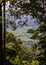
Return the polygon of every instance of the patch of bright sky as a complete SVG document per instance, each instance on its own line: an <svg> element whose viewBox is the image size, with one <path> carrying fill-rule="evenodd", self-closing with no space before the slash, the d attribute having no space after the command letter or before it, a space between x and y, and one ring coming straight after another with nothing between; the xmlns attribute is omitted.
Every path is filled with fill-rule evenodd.
<svg viewBox="0 0 46 65"><path fill-rule="evenodd" d="M5 9L6 7L6 11L9 7L10 3L8 0L6 3Z"/></svg>

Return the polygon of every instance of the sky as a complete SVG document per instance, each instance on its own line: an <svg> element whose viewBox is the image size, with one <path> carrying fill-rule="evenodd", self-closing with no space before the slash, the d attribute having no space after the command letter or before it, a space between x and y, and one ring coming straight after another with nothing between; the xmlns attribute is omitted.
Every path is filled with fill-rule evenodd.
<svg viewBox="0 0 46 65"><path fill-rule="evenodd" d="M9 24L9 28L6 28L7 31L13 33L14 34L23 41L24 40L29 41L27 40L32 40L28 38L31 36L25 32L29 29L35 29L39 26L38 23L34 23L36 22L36 18L34 19L31 17L33 16L27 15L28 16L25 15L21 16L21 18L22 23L20 24L24 24L23 23L26 19L27 18L26 24L28 24L28 26L22 25L24 26L21 26L17 23L20 22L20 19L16 19L15 21L17 28L14 32ZM6 10L7 11L8 11L6 14L6 18L7 18L13 22L14 20L14 16L10 17L12 16L9 16L10 14L8 10L10 2L9 4L9 0L6 4L6 8L5 6ZM2 17L3 15L3 6L2 8ZM7 14L8 14L8 15L7 16ZM19 35L19 36L18 37L18 35Z"/></svg>
<svg viewBox="0 0 46 65"><path fill-rule="evenodd" d="M24 15L23 18L21 15L21 22L22 21L24 21L27 17L28 21L25 23L29 25L25 27L30 27L32 27L30 28L35 29L39 26L38 23L34 23L36 22L36 18L34 19L33 20L32 16L28 15L29 16ZM6 6L5 7L6 11L8 11L6 14L6 18L10 18L8 19L14 21L14 16L10 17L12 16L9 17L7 14L11 15L10 14L8 10L10 3L8 2L10 1L6 2ZM16 19L18 20L15 20L16 26L19 26L16 28L21 28L21 27L18 23L20 20L20 19ZM11 29L11 26L9 24L9 29ZM3 6L2 8L2 13L3 11ZM20 23L22 24L24 22ZM2 15L3 16L3 12ZM22 26L24 27L26 26ZM4 17L2 17L2 18L3 18Z"/></svg>

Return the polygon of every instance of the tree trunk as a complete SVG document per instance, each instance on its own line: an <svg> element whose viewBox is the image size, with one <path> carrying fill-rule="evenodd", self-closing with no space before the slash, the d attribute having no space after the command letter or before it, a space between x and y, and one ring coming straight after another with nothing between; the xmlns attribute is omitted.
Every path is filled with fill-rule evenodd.
<svg viewBox="0 0 46 65"><path fill-rule="evenodd" d="M4 42L2 42L2 33L5 33L3 32L2 31L2 23L3 25L2 20L2 4L0 4L0 65L5 65L5 52L4 48L5 50L4 46ZM4 36L5 36L5 35L4 34Z"/></svg>
<svg viewBox="0 0 46 65"><path fill-rule="evenodd" d="M2 59L2 7L0 3L0 65L1 65Z"/></svg>

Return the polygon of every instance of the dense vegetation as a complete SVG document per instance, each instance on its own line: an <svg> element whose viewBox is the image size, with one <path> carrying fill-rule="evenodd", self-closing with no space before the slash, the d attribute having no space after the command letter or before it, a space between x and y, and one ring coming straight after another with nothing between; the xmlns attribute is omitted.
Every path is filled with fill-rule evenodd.
<svg viewBox="0 0 46 65"><path fill-rule="evenodd" d="M36 47L37 49L37 45L36 44L34 45L29 49L25 48L27 47L23 45L20 39L16 39L14 35L12 33L8 33L7 31L6 36L6 41L7 39L6 44L6 52L5 50L6 59L10 61L13 65L31 65L36 63L36 65L39 65L39 61L33 59L38 55L34 52L37 52ZM32 62L32 60L33 60L33 61Z"/></svg>
<svg viewBox="0 0 46 65"><path fill-rule="evenodd" d="M26 14L26 15L32 15L33 16L33 18L36 18L37 19L37 21L40 24L39 28L37 29L38 31L35 32L32 30L29 31L30 34L30 31L31 31L31 33L34 32L32 37L31 37L32 39L38 39L40 41L37 43L38 44L31 47L31 49L27 51L27 48L25 46L22 45L22 43L18 42L18 40L17 41L13 34L13 39L12 39L12 34L10 33L10 35L7 37L8 40L7 40L7 43L6 43L6 59L8 59L10 62L13 63L14 65L46 65L46 0L31 0L27 2L27 1L24 1L24 0L17 0L17 1L14 1L12 0L12 3L11 0L10 1L11 3L10 3L10 9L9 9L12 14L12 15L16 16L16 18L19 17L20 15ZM39 53L37 52L39 54L36 54L36 50L38 50L39 51ZM12 9L15 6L15 10L13 11L13 9ZM16 3L16 6L15 3ZM12 5L12 6L11 6ZM19 8L19 9L18 9ZM15 38L15 39L14 38ZM20 40L19 40L20 41ZM12 42L12 43L11 42ZM11 43L11 44L10 44Z"/></svg>

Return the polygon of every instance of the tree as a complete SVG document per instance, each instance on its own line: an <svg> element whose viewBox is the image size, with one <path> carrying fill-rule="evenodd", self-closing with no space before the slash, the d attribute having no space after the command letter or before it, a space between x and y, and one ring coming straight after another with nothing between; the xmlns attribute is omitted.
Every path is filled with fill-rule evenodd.
<svg viewBox="0 0 46 65"><path fill-rule="evenodd" d="M6 60L10 61L12 64L17 65L15 64L20 65L24 65L28 64L26 65L30 64L33 58L30 52L22 43L20 39L16 39L12 33L8 33L7 31L6 35L7 43L6 41L5 50L5 54ZM9 40L10 38L10 42ZM13 41L13 39L14 39L14 40ZM11 43L11 41L12 41L12 42Z"/></svg>
<svg viewBox="0 0 46 65"><path fill-rule="evenodd" d="M1 49L0 50L2 50L0 51L0 56L2 57L0 58L1 59L0 61L1 63L0 64L3 65L5 64L5 43L4 43L5 42L5 39L4 40L3 44L2 44L2 41L1 41L2 40L2 25L3 23L2 23L2 2L4 7L4 30L3 33L5 33L5 0L3 1L3 0L0 0L0 27L1 29L0 29L0 32L1 32L0 34L1 34L1 40L0 41L1 41L0 47ZM4 35L4 38L5 38L5 35ZM2 59L1 58L2 58ZM7 64L7 63L6 64Z"/></svg>
<svg viewBox="0 0 46 65"><path fill-rule="evenodd" d="M23 15L24 14L29 15L27 14L31 15L37 19L37 22L41 24L39 28L39 33L42 35L39 39L38 37L39 41L39 45L37 45L42 47L38 49L41 50L39 49L44 49L44 52L41 53L37 56L39 57L35 59L38 59L40 61L40 65L46 65L46 8L45 4L46 6L46 1L44 0L32 0L28 1L20 0L16 0L18 1L11 2L10 6L12 5L13 7L9 7L12 9L8 9L13 12L12 13L16 15L18 17L20 16L18 15ZM15 7L15 8L14 12L12 8ZM36 7L36 5L37 5L37 6ZM36 34L36 33L35 32L35 34ZM41 56L42 55L44 56Z"/></svg>
<svg viewBox="0 0 46 65"><path fill-rule="evenodd" d="M22 15L24 14L28 15L28 14L31 15L36 18L38 23L40 23L39 32L41 34L41 37L37 39L39 39L39 45L38 46L41 46L42 49L44 49L44 52L42 52L42 54L43 56L41 56L41 53L39 55L37 59L40 61L40 65L43 65L43 64L46 65L46 1L45 0L31 0L27 2L27 1L23 1L21 0L19 1L20 0L16 1L16 5L14 5L14 3L12 5L17 7L16 12L17 13L17 17L20 13ZM19 10L18 10L19 7ZM17 5L17 6L16 5ZM36 6L37 5L37 6ZM36 34L36 33L35 33Z"/></svg>
<svg viewBox="0 0 46 65"><path fill-rule="evenodd" d="M1 4L2 0L0 0L0 56L0 64L4 64L1 62L2 61L3 61L3 59L1 60L1 59L3 57L2 50L3 51L1 48L2 48L2 7L1 9L2 5ZM2 57L1 57L1 54L2 56Z"/></svg>

